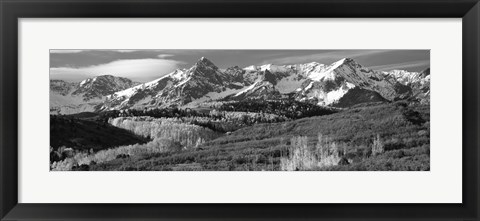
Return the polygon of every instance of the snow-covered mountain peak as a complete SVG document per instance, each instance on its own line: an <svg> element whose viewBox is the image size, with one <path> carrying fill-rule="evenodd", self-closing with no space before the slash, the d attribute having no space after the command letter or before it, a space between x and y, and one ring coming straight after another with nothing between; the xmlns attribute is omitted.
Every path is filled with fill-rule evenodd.
<svg viewBox="0 0 480 221"><path fill-rule="evenodd" d="M263 65L257 66L253 65L243 68L243 70L251 72L254 71L268 71L272 73L281 72L287 72L292 68L291 65L281 65L269 64L265 64Z"/></svg>
<svg viewBox="0 0 480 221"><path fill-rule="evenodd" d="M361 65L357 63L354 59L350 58L346 57L348 58L343 58L337 61L330 65L332 68L336 68L342 65L358 66L362 66Z"/></svg>
<svg viewBox="0 0 480 221"><path fill-rule="evenodd" d="M91 84L95 82L97 79L98 78L103 79L101 80L105 80L114 79L115 77L111 75L99 75L101 76L91 77L93 78L88 78L82 81L79 86L82 87L91 86Z"/></svg>
<svg viewBox="0 0 480 221"><path fill-rule="evenodd" d="M408 85L413 83L417 83L424 84L430 81L429 70L430 69L428 69L421 72L411 72L403 70L397 70L385 71L381 72L383 75L392 77L397 81L403 84Z"/></svg>
<svg viewBox="0 0 480 221"><path fill-rule="evenodd" d="M315 71L315 69L318 73L319 69L323 69L326 65L316 62L308 62L310 63L296 64L286 66L289 67L293 69L297 69L301 71L310 72Z"/></svg>
<svg viewBox="0 0 480 221"><path fill-rule="evenodd" d="M307 67L314 67L320 65L324 65L318 62L308 62L310 63L306 63L302 64L302 66Z"/></svg>
<svg viewBox="0 0 480 221"><path fill-rule="evenodd" d="M408 75L412 75L410 74L415 72L409 72L405 70L392 70L390 71L386 71L382 72L384 73L395 76L396 77L400 77L407 74Z"/></svg>
<svg viewBox="0 0 480 221"><path fill-rule="evenodd" d="M359 66L353 59L349 58L344 58L335 62L328 66L314 62L308 63L303 66L304 68L307 72L307 77L315 81L328 80L334 80L337 76L337 72L344 72L336 69L344 69L346 68L342 66L349 66L354 67Z"/></svg>
<svg viewBox="0 0 480 221"><path fill-rule="evenodd" d="M263 65L262 64L259 68L258 66L258 70L262 71L266 71L267 70L273 73L278 72L287 72L288 70L288 68L284 66L277 65L271 64L267 64Z"/></svg>
<svg viewBox="0 0 480 221"><path fill-rule="evenodd" d="M213 67L217 68L210 60L205 57L201 57L196 63L195 66L206 66Z"/></svg>
<svg viewBox="0 0 480 221"><path fill-rule="evenodd" d="M345 78L351 79L355 79L359 81L366 81L367 78L382 78L380 74L363 66L355 61L354 59L350 58L343 58L327 66L321 65L316 72L316 74L311 77L314 80L322 80L323 78L332 80L339 76Z"/></svg>
<svg viewBox="0 0 480 221"><path fill-rule="evenodd" d="M104 96L108 94L116 91L120 89L125 89L130 87L136 84L129 79L121 77L117 77L110 75L102 75L83 80L79 85L79 88L73 94L77 94L89 91L95 93L95 95L100 95Z"/></svg>
<svg viewBox="0 0 480 221"><path fill-rule="evenodd" d="M272 64L263 64L265 65L261 65L258 69L262 71L263 71L271 69L272 66L275 66Z"/></svg>
<svg viewBox="0 0 480 221"><path fill-rule="evenodd" d="M242 69L248 71L253 71L257 70L257 67L255 65L251 65Z"/></svg>

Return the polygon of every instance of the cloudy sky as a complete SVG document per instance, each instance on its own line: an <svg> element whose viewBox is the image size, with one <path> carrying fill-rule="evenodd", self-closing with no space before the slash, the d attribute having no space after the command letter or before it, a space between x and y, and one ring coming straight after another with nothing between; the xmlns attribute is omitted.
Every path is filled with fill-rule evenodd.
<svg viewBox="0 0 480 221"><path fill-rule="evenodd" d="M178 68L187 68L192 66L197 60L203 56L207 58L220 68L235 66L244 67L252 65L275 64L279 65L305 63L316 61L320 63L329 64L346 57L352 58L364 66L377 70L386 70L401 69L411 71L421 71L430 66L430 50L50 50L50 79L59 79L74 82L82 81L87 78L106 74L128 78L140 82L146 82L160 77Z"/></svg>

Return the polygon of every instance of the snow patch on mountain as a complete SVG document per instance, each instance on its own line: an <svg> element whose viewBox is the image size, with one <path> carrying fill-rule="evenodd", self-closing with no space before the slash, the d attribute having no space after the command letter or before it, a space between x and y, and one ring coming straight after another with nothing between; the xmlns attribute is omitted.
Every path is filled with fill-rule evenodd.
<svg viewBox="0 0 480 221"><path fill-rule="evenodd" d="M251 90L255 88L255 86L259 83L258 81L254 83L246 88L235 94L235 97L240 96L242 94L244 94Z"/></svg>
<svg viewBox="0 0 480 221"><path fill-rule="evenodd" d="M349 90L355 87L356 86L352 84L347 82L346 85L341 87L336 90L331 91L326 93L327 94L321 94L324 96L319 97L320 103L319 101L318 105L326 106L324 105L330 105L334 103L339 101Z"/></svg>
<svg viewBox="0 0 480 221"><path fill-rule="evenodd" d="M257 67L253 65L243 68L244 70L249 71L256 71L257 69Z"/></svg>
<svg viewBox="0 0 480 221"><path fill-rule="evenodd" d="M226 97L233 94L238 94L240 90L245 90L245 88L240 88L242 89L226 89L225 91L219 92L210 92L204 95L202 98L196 99L187 104L182 107L186 108L194 108L200 106L204 103L214 101L225 98Z"/></svg>

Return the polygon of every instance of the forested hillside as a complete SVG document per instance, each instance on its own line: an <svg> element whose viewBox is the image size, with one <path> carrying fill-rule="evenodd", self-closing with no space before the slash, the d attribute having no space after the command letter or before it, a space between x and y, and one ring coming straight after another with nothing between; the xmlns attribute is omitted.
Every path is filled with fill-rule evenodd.
<svg viewBox="0 0 480 221"><path fill-rule="evenodd" d="M429 107L424 105L409 105L405 103L399 102L391 104L373 104L363 105L335 114L270 124L258 124L240 129L228 135L224 135L201 144L195 147L174 152L166 152L148 153L132 158L120 158L92 165L89 170L429 170Z"/></svg>
<svg viewBox="0 0 480 221"><path fill-rule="evenodd" d="M111 125L106 122L101 122L81 119L74 117L69 117L52 115L50 119L50 146L56 149L63 146L79 150L86 149L90 149L97 150L115 147L117 146L130 144L143 143L147 142L149 140L145 136L137 135L127 130L116 127Z"/></svg>

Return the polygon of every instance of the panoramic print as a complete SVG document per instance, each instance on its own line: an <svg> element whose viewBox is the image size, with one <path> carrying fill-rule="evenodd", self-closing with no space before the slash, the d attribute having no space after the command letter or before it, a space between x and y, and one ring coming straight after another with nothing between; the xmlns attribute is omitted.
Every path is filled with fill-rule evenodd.
<svg viewBox="0 0 480 221"><path fill-rule="evenodd" d="M50 171L393 171L430 171L430 50L195 50L129 49L107 50L62 50L50 50Z"/></svg>

